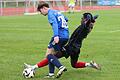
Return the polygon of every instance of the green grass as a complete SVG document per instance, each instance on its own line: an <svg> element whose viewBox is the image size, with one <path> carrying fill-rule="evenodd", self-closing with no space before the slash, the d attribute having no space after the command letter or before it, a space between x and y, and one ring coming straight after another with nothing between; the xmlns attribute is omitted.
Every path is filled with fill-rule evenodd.
<svg viewBox="0 0 120 80"><path fill-rule="evenodd" d="M52 35L52 31L50 26L48 22L47 21L47 17L41 16L42 15L38 15L34 16L6 16L0 17L0 80L27 80L29 79L24 79L22 75L23 65L24 62L31 64L35 64L44 58L47 45ZM97 21L93 30L84 41L83 43L83 47L81 49L81 54L79 58L80 61L84 61L89 62L90 60L94 60L102 66L102 70L100 71L95 70L90 68L80 69L75 69L71 67L69 59L66 60L65 58L60 59L60 60L68 69L68 71L64 74L62 76L59 80L119 80L120 78L120 36L120 9L113 9L115 10L99 11L90 11L94 14L98 14L100 15ZM74 30L79 24L81 15L84 12L80 12L80 13L71 14L65 13L65 14L69 19L69 26L70 32L71 34ZM35 78L29 80L46 80L42 78L48 73L48 67L37 69ZM58 71L57 69L55 73Z"/></svg>

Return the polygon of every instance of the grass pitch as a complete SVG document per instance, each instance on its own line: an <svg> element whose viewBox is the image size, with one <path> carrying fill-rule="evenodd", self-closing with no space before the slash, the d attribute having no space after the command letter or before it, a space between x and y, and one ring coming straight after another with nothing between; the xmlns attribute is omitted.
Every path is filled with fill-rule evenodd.
<svg viewBox="0 0 120 80"><path fill-rule="evenodd" d="M52 35L52 31L47 19L48 18L41 15L37 15L35 16L14 16L0 17L0 80L27 80L29 79L24 79L22 75L23 67L23 63L25 62L31 64L35 64L41 60L45 57L45 54L46 48L50 39ZM94 60L102 66L102 70L100 71L95 70L90 68L78 69L74 69L71 67L69 59L67 59L63 58L59 60L68 68L68 71L64 74L62 76L59 80L119 80L120 78L120 27L120 9L113 9L115 10L99 11L89 11L94 14L98 14L100 15L95 25L93 30L84 41L81 50L81 54L79 58L80 61L84 61L89 62L90 60ZM81 13L77 13L71 14L65 13L65 14L69 19L69 25L70 33L72 33L76 27L80 24L80 18L82 13L85 13L83 12L79 12ZM48 68L47 66L43 68L41 68L36 70L36 73L35 78L29 80L47 80L43 78L48 72ZM57 68L55 73L58 71Z"/></svg>

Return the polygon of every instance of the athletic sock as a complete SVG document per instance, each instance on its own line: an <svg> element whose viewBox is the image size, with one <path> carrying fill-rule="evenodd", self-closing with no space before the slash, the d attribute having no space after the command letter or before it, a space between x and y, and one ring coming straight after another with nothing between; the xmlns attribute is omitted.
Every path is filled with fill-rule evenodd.
<svg viewBox="0 0 120 80"><path fill-rule="evenodd" d="M48 61L52 63L52 65L53 63L55 67L56 66L58 68L62 66L62 65L59 61L54 55L50 54L47 56Z"/></svg>
<svg viewBox="0 0 120 80"><path fill-rule="evenodd" d="M36 65L40 68L45 66L48 65L48 59L46 58L44 59L38 63Z"/></svg>
<svg viewBox="0 0 120 80"><path fill-rule="evenodd" d="M82 68L86 67L85 64L87 63L83 62L78 62L75 64L75 68Z"/></svg>
<svg viewBox="0 0 120 80"><path fill-rule="evenodd" d="M91 67L91 64L90 63L86 63L85 66L87 67Z"/></svg>
<svg viewBox="0 0 120 80"><path fill-rule="evenodd" d="M49 73L53 73L54 74L55 67L50 61L49 63Z"/></svg>
<svg viewBox="0 0 120 80"><path fill-rule="evenodd" d="M63 68L65 66L61 66L60 65L59 70Z"/></svg>
<svg viewBox="0 0 120 80"><path fill-rule="evenodd" d="M36 65L33 65L32 67L34 70L38 68L38 67L37 63Z"/></svg>

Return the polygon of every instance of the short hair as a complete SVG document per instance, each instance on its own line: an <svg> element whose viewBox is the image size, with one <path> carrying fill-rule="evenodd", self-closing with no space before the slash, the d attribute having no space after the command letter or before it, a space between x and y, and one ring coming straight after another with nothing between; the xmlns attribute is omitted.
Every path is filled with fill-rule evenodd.
<svg viewBox="0 0 120 80"><path fill-rule="evenodd" d="M88 18L89 17L92 23L93 21L94 23L93 15L90 13L84 13L83 16L84 18Z"/></svg>
<svg viewBox="0 0 120 80"><path fill-rule="evenodd" d="M49 7L48 3L42 2L41 2L38 4L37 11L41 11L39 10L44 7L50 8Z"/></svg>

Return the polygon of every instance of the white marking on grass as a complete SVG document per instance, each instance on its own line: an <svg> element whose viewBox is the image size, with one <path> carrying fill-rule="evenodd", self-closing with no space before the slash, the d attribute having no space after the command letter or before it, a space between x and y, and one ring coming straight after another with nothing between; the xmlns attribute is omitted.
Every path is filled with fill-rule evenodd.
<svg viewBox="0 0 120 80"><path fill-rule="evenodd" d="M115 30L113 31L109 31L111 32L109 33L120 32L120 30Z"/></svg>
<svg viewBox="0 0 120 80"><path fill-rule="evenodd" d="M114 30L112 31L94 31L97 32L102 32L111 33L120 32L120 30Z"/></svg>

